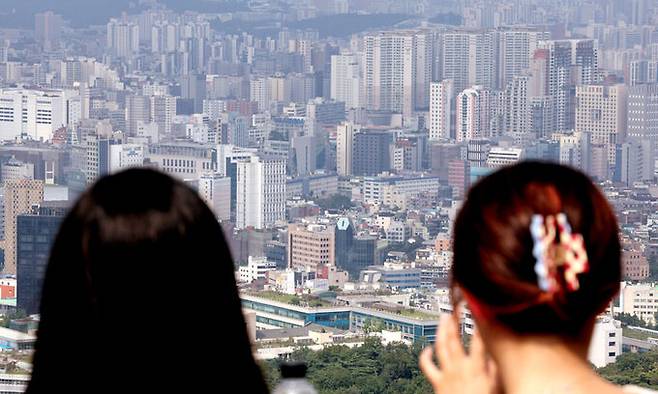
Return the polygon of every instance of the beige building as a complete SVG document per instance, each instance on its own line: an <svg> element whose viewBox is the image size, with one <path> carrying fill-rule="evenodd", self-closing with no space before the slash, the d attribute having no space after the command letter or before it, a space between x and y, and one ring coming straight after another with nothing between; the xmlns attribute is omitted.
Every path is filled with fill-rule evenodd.
<svg viewBox="0 0 658 394"><path fill-rule="evenodd" d="M16 234L17 216L23 214L30 212L33 205L42 203L44 196L44 186L43 181L39 180L24 179L8 180L5 184L4 202L5 206L5 228L4 239L0 244L4 248L5 267L3 271L4 274L16 274Z"/></svg>
<svg viewBox="0 0 658 394"><path fill-rule="evenodd" d="M658 285L651 283L629 284L622 281L620 296L620 304L621 310L619 312L634 315L651 324L656 324L655 314L658 312Z"/></svg>
<svg viewBox="0 0 658 394"><path fill-rule="evenodd" d="M294 223L289 225L288 230L288 239L289 267L294 268L301 268L313 271L317 271L319 265L335 266L335 234L334 227L318 224L300 224Z"/></svg>
<svg viewBox="0 0 658 394"><path fill-rule="evenodd" d="M642 251L637 249L631 249L629 250L623 250L622 255L622 270L623 278L627 280L644 280L650 276L650 268L648 260Z"/></svg>
<svg viewBox="0 0 658 394"><path fill-rule="evenodd" d="M619 84L611 86L597 85L581 85L576 87L576 108L575 131L587 133L590 138L590 143L606 145L608 147L611 166L615 161L615 144L623 143L626 137L627 129L627 116L628 94L625 85Z"/></svg>

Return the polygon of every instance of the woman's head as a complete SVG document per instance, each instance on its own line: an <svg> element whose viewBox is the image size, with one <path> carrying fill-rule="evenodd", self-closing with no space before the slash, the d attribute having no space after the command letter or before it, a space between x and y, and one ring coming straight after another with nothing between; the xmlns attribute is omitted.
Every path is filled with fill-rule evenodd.
<svg viewBox="0 0 658 394"><path fill-rule="evenodd" d="M604 196L583 173L560 165L535 162L524 162L498 171L480 181L471 189L455 223L454 242L453 284L463 290L472 300L481 318L494 319L518 334L553 334L576 337L584 334L596 315L603 311L618 290L621 274L618 229L614 215ZM557 288L548 291L540 287L535 265L537 260L533 254L535 243L530 229L532 218L554 218L564 213L573 233L582 235L588 259L588 270L578 275L578 290L570 290L561 268L557 276Z"/></svg>
<svg viewBox="0 0 658 394"><path fill-rule="evenodd" d="M81 197L64 221L53 246L43 288L40 323L35 355L33 380L30 387L33 392L60 386L104 391L111 387L115 374L140 378L144 387L194 387L245 373L249 374L253 391L265 391L262 378L252 356L234 276L234 267L220 227L209 209L192 189L168 176L152 170L133 169L101 179ZM61 377L73 374L70 379Z"/></svg>

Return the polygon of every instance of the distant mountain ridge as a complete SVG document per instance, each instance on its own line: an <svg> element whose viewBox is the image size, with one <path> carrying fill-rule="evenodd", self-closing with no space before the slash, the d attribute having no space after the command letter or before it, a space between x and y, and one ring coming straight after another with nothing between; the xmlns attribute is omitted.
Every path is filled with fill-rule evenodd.
<svg viewBox="0 0 658 394"><path fill-rule="evenodd" d="M140 4L135 0L2 0L2 6L0 10L0 28L13 28L32 29L34 25L34 13L50 10L61 15L70 22L73 27L82 27L93 25L105 24L110 18L120 16L122 12L137 13L148 7ZM202 12L232 12L246 9L246 2L242 0L160 0L159 3L165 5L175 11L179 12L187 10Z"/></svg>

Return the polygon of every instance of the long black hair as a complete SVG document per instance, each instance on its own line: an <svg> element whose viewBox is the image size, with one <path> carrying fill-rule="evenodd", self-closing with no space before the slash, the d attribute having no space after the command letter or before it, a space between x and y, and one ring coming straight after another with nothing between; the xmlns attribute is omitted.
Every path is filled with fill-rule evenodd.
<svg viewBox="0 0 658 394"><path fill-rule="evenodd" d="M234 266L220 226L209 209L194 191L182 183L154 170L132 169L101 179L81 197L64 221L53 246L44 282L32 378L27 392L218 392L238 382L242 393L268 392L262 375L253 357L234 276Z"/></svg>

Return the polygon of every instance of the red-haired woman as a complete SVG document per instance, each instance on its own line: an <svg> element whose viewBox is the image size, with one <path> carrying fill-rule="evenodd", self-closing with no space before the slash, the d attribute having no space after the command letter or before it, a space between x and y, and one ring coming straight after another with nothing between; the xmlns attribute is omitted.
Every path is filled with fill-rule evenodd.
<svg viewBox="0 0 658 394"><path fill-rule="evenodd" d="M467 354L462 347L455 318L447 315L442 318L435 349L440 368L434 362L432 348L426 349L421 356L420 365L435 390L441 393L624 393L643 393L642 389L632 387L620 388L599 377L592 369L586 357L596 318L608 305L618 291L621 276L618 228L614 214L602 193L584 174L566 167L547 163L525 162L499 170L478 183L471 189L457 218L454 229L454 259L452 271L453 304L457 307L463 300L467 303L478 328Z"/></svg>

